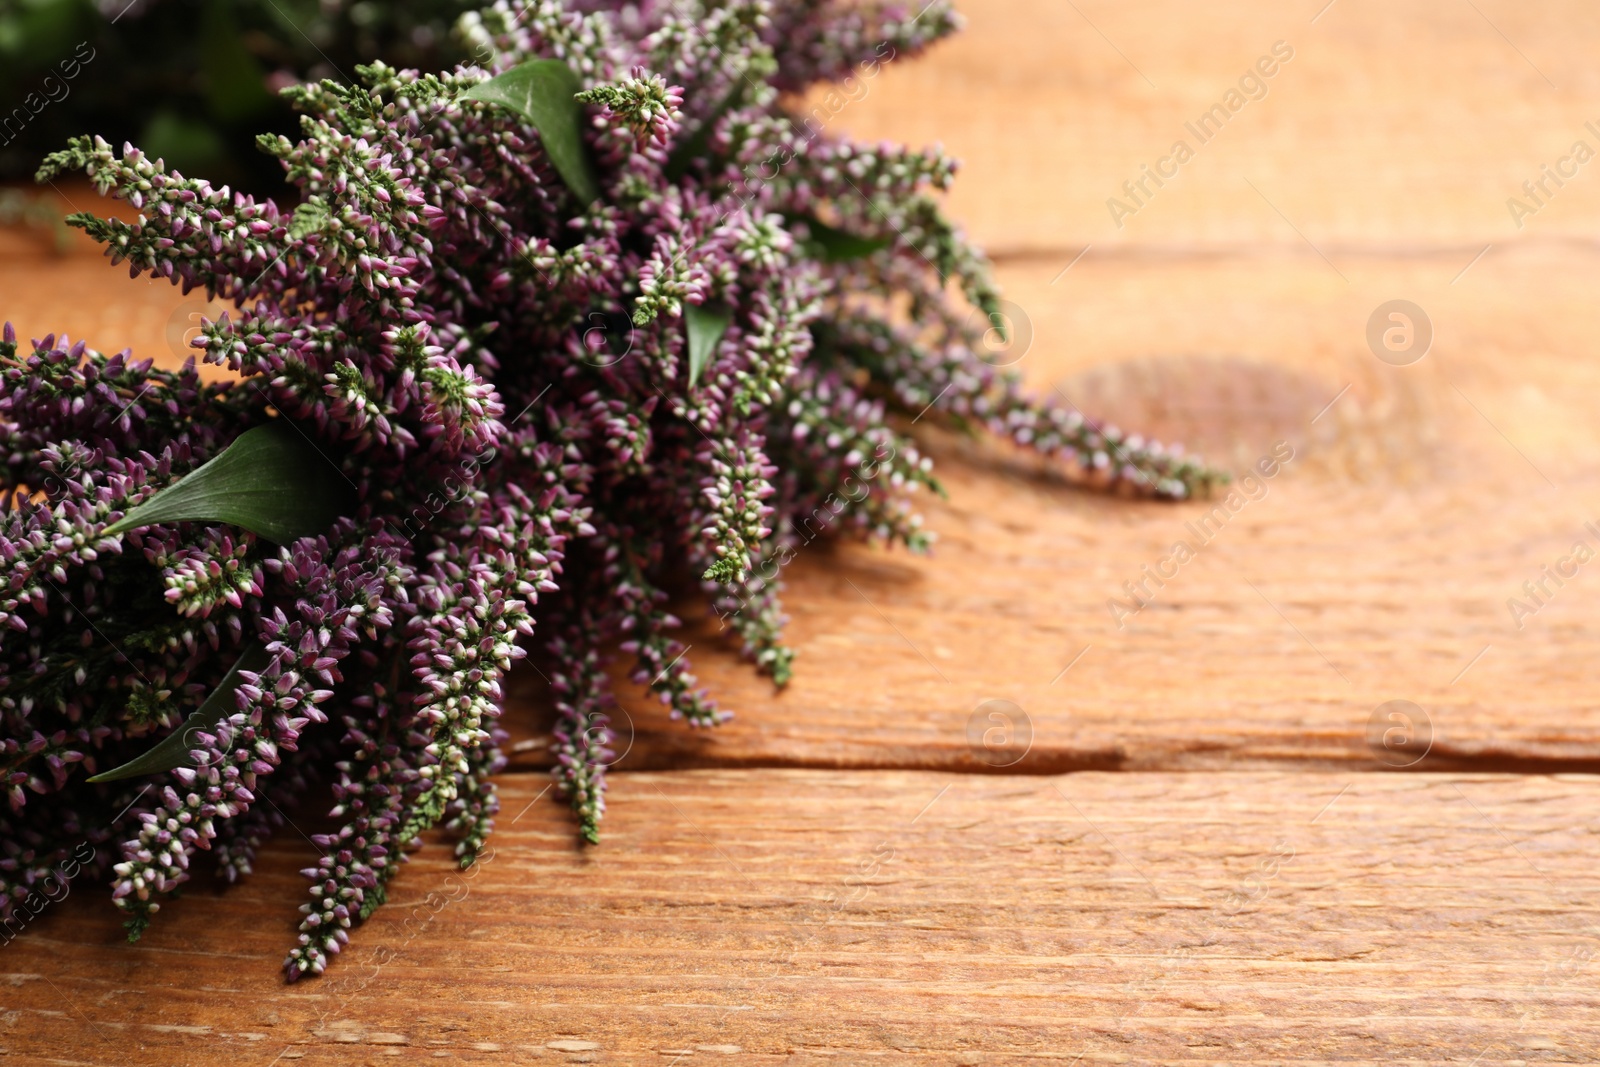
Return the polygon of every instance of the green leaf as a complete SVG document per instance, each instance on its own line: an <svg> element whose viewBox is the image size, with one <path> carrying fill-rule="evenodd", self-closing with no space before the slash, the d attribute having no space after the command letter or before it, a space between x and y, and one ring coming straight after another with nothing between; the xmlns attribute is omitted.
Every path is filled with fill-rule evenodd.
<svg viewBox="0 0 1600 1067"><path fill-rule="evenodd" d="M546 154L571 191L587 205L599 199L599 187L580 133L584 108L574 97L582 89L578 77L562 60L542 59L528 62L478 84L461 94L461 99L473 99L504 106L518 113L538 130Z"/></svg>
<svg viewBox="0 0 1600 1067"><path fill-rule="evenodd" d="M248 646L217 688L209 696L198 709L191 713L182 725L145 753L116 768L90 777L89 782L107 782L161 772L184 766L195 766L189 760L189 754L196 746L193 739L196 732L212 732L222 720L234 713L237 707L234 695L242 681L239 676L242 671L260 673L272 659L262 641L256 640Z"/></svg>
<svg viewBox="0 0 1600 1067"><path fill-rule="evenodd" d="M706 366L710 363L731 322L731 313L724 308L687 304L685 310L687 329L689 369L689 384L691 388L697 383Z"/></svg>
<svg viewBox="0 0 1600 1067"><path fill-rule="evenodd" d="M860 236L828 225L809 215L790 216L790 222L803 222L809 231L809 238L805 243L816 258L829 263L837 263L866 257L891 246L892 240L888 238Z"/></svg>
<svg viewBox="0 0 1600 1067"><path fill-rule="evenodd" d="M298 428L280 419L245 431L219 455L162 489L106 528L103 535L114 535L157 523L184 521L222 522L236 525L279 544L323 531L342 515L354 510L349 481Z"/></svg>

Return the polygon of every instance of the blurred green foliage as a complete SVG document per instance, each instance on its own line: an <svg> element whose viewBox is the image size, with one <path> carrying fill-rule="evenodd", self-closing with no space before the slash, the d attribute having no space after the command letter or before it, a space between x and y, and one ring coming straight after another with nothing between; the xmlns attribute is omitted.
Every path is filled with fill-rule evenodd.
<svg viewBox="0 0 1600 1067"><path fill-rule="evenodd" d="M328 78L348 82L357 64L380 59L394 66L439 70L463 58L449 29L473 0L0 0L0 180L30 180L41 158L76 134L95 133L118 145L128 140L179 169L261 194L281 190L280 167L254 148L255 136L265 130L295 135L296 118L277 96L277 89L298 80Z"/></svg>
<svg viewBox="0 0 1600 1067"><path fill-rule="evenodd" d="M20 227L29 228L51 236L55 252L64 252L73 240L73 231L66 224L64 215L57 209L53 196L36 194L29 190L6 188L0 188L0 228Z"/></svg>

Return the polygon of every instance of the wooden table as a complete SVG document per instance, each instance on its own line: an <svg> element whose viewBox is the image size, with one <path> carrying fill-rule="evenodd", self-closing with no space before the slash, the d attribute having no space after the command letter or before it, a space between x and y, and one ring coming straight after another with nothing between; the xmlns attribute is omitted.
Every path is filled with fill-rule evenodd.
<svg viewBox="0 0 1600 1067"><path fill-rule="evenodd" d="M700 673L739 717L715 733L688 733L624 686L620 719L634 740L614 777L603 845L578 849L566 810L545 790L543 683L532 670L517 676L510 722L519 740L491 858L453 882L445 848L423 849L329 977L284 989L278 974L314 847L290 829L267 848L257 876L224 894L198 883L132 948L100 890L84 885L0 956L0 1049L21 1061L109 1064L340 1063L423 1056L482 1063L554 1063L1595 1062L1600 1056L1600 997L1596 997L1600 704L1592 687L1600 562L1575 563L1575 541L1600 551L1600 439L1593 283L1600 264L1600 175L1584 168L1515 221L1506 202L1583 142L1600 149L1600 12L1575 2L1250 2L1202 13L1187 4L991 0L968 6L969 33L920 62L893 62L833 123L859 137L943 143L968 164L950 205L994 255L1006 293L1032 324L1034 341L1019 365L1032 385L1245 471L1276 449L1294 456L1232 509L1111 499L1077 490L1025 455L936 435L927 439L952 495L924 509L942 539L930 560L853 545L808 547L789 574L796 682L776 696L703 621L688 627ZM33 336L63 326L99 347L167 353L169 325L194 311L166 285L128 281L81 247L58 259L2 234L4 311ZM1373 311L1398 298L1422 307L1434 333L1425 357L1378 359L1366 338ZM1294 54L1204 145L1185 130L1281 40ZM1194 155L1116 226L1105 201L1188 137ZM1026 756L971 743L995 699L1019 706L1032 732ZM1180 540L1204 541L1136 614L1108 609ZM1427 754L1380 743L1397 722Z"/></svg>

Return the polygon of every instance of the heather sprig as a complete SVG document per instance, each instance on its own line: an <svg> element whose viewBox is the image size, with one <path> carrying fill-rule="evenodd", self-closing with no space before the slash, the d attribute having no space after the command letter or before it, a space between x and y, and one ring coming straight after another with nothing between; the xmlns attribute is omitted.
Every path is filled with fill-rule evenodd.
<svg viewBox="0 0 1600 1067"><path fill-rule="evenodd" d="M629 76L615 84L599 86L576 95L579 102L602 105L604 118L620 121L635 133L641 150L647 143L663 147L669 144L679 125L682 94L680 88L667 86L659 74L649 73L637 66Z"/></svg>
<svg viewBox="0 0 1600 1067"><path fill-rule="evenodd" d="M83 136L46 160L42 176L76 171L140 211L136 221L72 218L132 272L207 291L233 305L195 337L195 356L233 373L221 384L49 336L27 349L8 327L0 346L0 430L8 444L0 536L0 763L7 791L6 839L26 843L0 856L0 917L82 839L120 844L84 869L107 877L136 937L209 849L230 881L246 872L285 804L320 778L336 799L287 975L319 974L384 897L407 848L440 826L470 864L492 830L505 676L530 651L552 668L555 775L586 840L597 841L613 744L609 658L692 727L727 718L698 681L666 601L675 576L696 576L733 642L780 686L796 667L782 636L782 567L814 537L848 534L921 551L931 542L912 506L915 490L943 491L909 431L917 421L991 432L1105 482L1170 499L1205 490L1221 477L1199 461L1028 395L1017 375L987 363L981 339L1002 308L983 258L937 208L954 166L941 153L849 144L784 112L784 96L864 62L910 55L955 26L948 5L771 2L499 3L464 17L459 31L475 62L438 76L371 64L356 85L324 80L286 93L304 115L300 139L262 138L300 197L291 208L181 175L137 149ZM344 509L313 528L250 521L248 509L201 510L156 522L151 503L225 479L226 456L265 433L302 450L307 462L257 472L260 492L324 491ZM142 757L143 793L119 777ZM265 667L229 672L260 648ZM177 754L157 768L150 753L161 742Z"/></svg>

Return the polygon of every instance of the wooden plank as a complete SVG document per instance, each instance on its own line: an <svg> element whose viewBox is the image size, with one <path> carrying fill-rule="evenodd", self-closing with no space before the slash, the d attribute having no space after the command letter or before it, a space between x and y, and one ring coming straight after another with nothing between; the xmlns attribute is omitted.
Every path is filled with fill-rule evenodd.
<svg viewBox="0 0 1600 1067"><path fill-rule="evenodd" d="M107 1064L342 1063L431 1054L482 1063L873 1062L996 1064L1047 1062L1591 1062L1600 1051L1600 1004L1591 963L1600 946L1590 820L1600 781L1591 777L1306 774L1106 774L1013 778L916 773L757 770L617 775L605 844L580 851L565 813L534 776L508 774L494 856L452 883L446 848L428 847L398 879L394 895L324 980L281 989L275 968L289 940L310 845L289 830L269 848L257 875L223 897L197 887L167 909L138 946L124 946L109 903L83 886L0 954L0 1046L20 1061Z"/></svg>
<svg viewBox="0 0 1600 1067"><path fill-rule="evenodd" d="M1592 57L1600 22L1593 6L1570 0L1525 5L1503 0L1443 5L1425 0L1244 0L1199 10L1187 5L1128 5L1109 0L989 0L961 6L968 29L921 60L888 63L877 78L861 82L821 112L829 127L873 140L943 146L964 164L951 199L954 212L994 253L1120 246L1300 244L1298 229L1323 248L1465 246L1566 234L1592 234L1600 217L1600 182L1570 162L1561 187L1547 180L1543 206L1518 229L1506 203L1583 141L1600 151ZM1264 98L1245 101L1206 142L1188 130L1280 42L1295 52L1288 63L1268 62ZM1169 156L1180 139L1195 152L1160 189L1147 180L1143 207L1122 186ZM1138 209L1117 228L1106 203L1114 196Z"/></svg>
<svg viewBox="0 0 1600 1067"><path fill-rule="evenodd" d="M1334 766L1374 766L1366 726L1380 704L1406 698L1428 711L1436 744L1423 768L1512 760L1594 761L1600 757L1600 704L1584 681L1594 657L1592 564L1558 586L1543 576L1581 541L1599 550L1595 426L1586 411L1597 381L1587 283L1598 264L1593 250L1552 248L1485 257L1453 286L1464 258L1342 259L1348 285L1314 255L1084 262L1052 288L1059 261L1019 263L1000 272L1010 294L1032 316L1037 340L1019 366L1038 388L1054 383L1084 408L1195 443L1239 472L1287 441L1296 456L1231 518L1206 521L1215 501L1173 506L1105 499L1069 488L999 448L936 440L933 450L951 500L926 502L929 525L943 537L932 560L818 542L799 553L786 595L799 659L794 683L779 697L718 648L714 624L689 633L696 669L740 716L718 732L687 733L624 688L623 707L639 734L633 765L799 763L978 767L965 727L984 700L1016 702L1032 720L1034 750L1018 769L1232 767L1284 760ZM1365 345L1365 320L1385 297L1404 294L1427 307L1437 330L1432 353L1411 367L1382 364ZM1168 555L1180 539L1200 550L1131 617L1107 608ZM1526 581L1545 582L1545 596L1529 597ZM1538 612L1513 616L1512 598Z"/></svg>
<svg viewBox="0 0 1600 1067"><path fill-rule="evenodd" d="M1529 244L1472 259L1470 254L1340 255L1334 269L1309 248L1174 256L1090 255L1061 275L1071 255L1017 259L999 271L1009 297L1032 324L1033 343L1017 364L1031 385L1167 440L1183 439L1235 471L1247 471L1283 441L1296 455L1236 516L1206 521L1216 500L1174 506L1104 498L1074 489L1003 447L928 437L951 499L923 501L930 526L943 537L933 559L819 541L803 549L789 575L790 638L801 653L794 684L780 696L746 667L692 598L679 605L697 672L738 718L718 731L688 731L623 683L617 720L637 737L623 768L781 764L976 768L1010 759L969 745L967 726L985 700L1014 701L1032 722L1032 749L1016 770L1267 766L1283 760L1329 767L1378 765L1366 740L1369 717L1390 699L1413 700L1429 714L1435 745L1421 768L1514 766L1531 759L1574 770L1600 767L1600 702L1586 683L1595 633L1591 566L1558 587L1542 575L1581 539L1597 550L1600 439L1588 409L1600 382L1590 351L1595 321L1588 283L1600 261L1593 246ZM69 325L76 336L169 361L204 300L161 283L130 281L84 247L63 258L10 259L1 285L25 335ZM1365 325L1374 308L1395 295L1418 301L1435 325L1433 351L1411 367L1382 364L1367 347ZM1134 616L1107 608L1162 560L1203 521L1220 531ZM516 679L509 725L525 744L524 766L541 760L542 680L529 668ZM1536 607L1522 583L1546 581L1538 613L1514 619L1508 600Z"/></svg>
<svg viewBox="0 0 1600 1067"><path fill-rule="evenodd" d="M931 561L852 546L808 545L788 578L797 682L777 697L683 604L699 674L740 716L721 731L689 732L621 689L632 744L619 767L721 769L615 775L604 846L579 852L566 814L535 775L508 773L494 860L455 882L443 847L424 851L330 978L282 990L274 967L289 943L312 846L290 831L267 848L257 875L224 896L196 886L130 949L100 888L85 885L0 954L0 1049L23 1063L353 1062L426 1054L475 1062L851 1062L891 1056L909 1062L1594 1062L1600 1042L1591 967L1599 936L1587 826L1597 779L1467 774L1463 768L1600 769L1589 565L1557 587L1543 577L1597 521L1592 294L1600 186L1573 179L1517 229L1505 201L1587 134L1599 16L1573 0L1537 5L1309 0L1293 10L1252 0L1212 12L997 0L968 10L970 32L916 63L894 63L830 123L864 137L945 145L967 162L950 206L998 257L1005 291L1033 324L1034 343L1018 365L1030 384L1245 469L1283 440L1296 457L1120 630L1105 605L1210 509L1110 500L1075 490L1000 447L929 438L952 498L925 508L944 540ZM32 335L64 327L97 346L174 360L201 304L158 282L130 282L83 246L53 259L30 237L0 233L0 310ZM1255 100L1119 230L1104 203L1281 38L1297 52ZM1438 332L1430 355L1408 368L1378 362L1364 336L1373 309L1394 297L1421 303ZM1434 733L1419 775L1355 774L1399 761L1368 738L1372 715L1395 698L1420 704ZM508 715L524 770L540 763L542 682L522 671ZM1032 728L1027 755L982 745L991 699L1017 703ZM1530 579L1550 588L1520 629L1506 607ZM106 209L79 187L62 187L75 208ZM998 770L1004 777L874 769ZM1039 776L1076 767L1150 771Z"/></svg>

